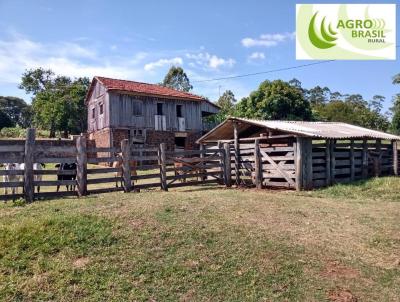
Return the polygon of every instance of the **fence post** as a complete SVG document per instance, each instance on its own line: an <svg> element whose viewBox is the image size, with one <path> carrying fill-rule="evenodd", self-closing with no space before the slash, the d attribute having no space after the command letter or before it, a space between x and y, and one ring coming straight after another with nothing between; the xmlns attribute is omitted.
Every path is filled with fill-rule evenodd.
<svg viewBox="0 0 400 302"><path fill-rule="evenodd" d="M165 143L161 143L160 146L160 152L159 156L160 160L160 171L161 185L161 189L165 191L168 191L167 185L166 172L166 145Z"/></svg>
<svg viewBox="0 0 400 302"><path fill-rule="evenodd" d="M234 133L234 140L235 160L235 176L236 186L240 186L240 148L239 141L238 126L237 122L235 122L233 123Z"/></svg>
<svg viewBox="0 0 400 302"><path fill-rule="evenodd" d="M32 202L34 199L34 174L33 167L34 159L35 137L35 129L30 127L27 131L24 154L24 166L25 164L24 173L24 195L26 202Z"/></svg>
<svg viewBox="0 0 400 302"><path fill-rule="evenodd" d="M368 177L368 144L367 139L363 139L362 158L362 178L365 179Z"/></svg>
<svg viewBox="0 0 400 302"><path fill-rule="evenodd" d="M255 164L255 184L257 189L262 189L262 163L260 153L259 139L256 139L255 142L254 152Z"/></svg>
<svg viewBox="0 0 400 302"><path fill-rule="evenodd" d="M224 143L225 157L224 169L225 175L225 184L227 187L231 187L231 161L230 144L228 143Z"/></svg>
<svg viewBox="0 0 400 302"><path fill-rule="evenodd" d="M392 147L393 165L393 174L397 176L398 174L398 154L397 145L397 141L392 141Z"/></svg>
<svg viewBox="0 0 400 302"><path fill-rule="evenodd" d="M205 149L203 144L200 144L200 157L202 160L200 164L202 172L204 170L203 167L204 167L204 163L203 158L204 160L204 154L203 152ZM201 181L205 181L206 180L206 176L202 176L200 177Z"/></svg>
<svg viewBox="0 0 400 302"><path fill-rule="evenodd" d="M124 138L121 142L122 165L122 174L124 186L124 192L130 192L132 188L131 174L130 163L130 147L129 140Z"/></svg>
<svg viewBox="0 0 400 302"><path fill-rule="evenodd" d="M77 138L76 144L77 152L77 175L76 177L78 193L79 196L83 196L87 194L87 158L86 137L82 135Z"/></svg>
<svg viewBox="0 0 400 302"><path fill-rule="evenodd" d="M331 139L326 139L325 144L325 162L326 180L326 184L324 185L328 186L332 184L331 171L332 173L331 164Z"/></svg>
<svg viewBox="0 0 400 302"><path fill-rule="evenodd" d="M355 177L355 162L354 145L354 141L352 138L350 141L350 180L353 181L354 181Z"/></svg>

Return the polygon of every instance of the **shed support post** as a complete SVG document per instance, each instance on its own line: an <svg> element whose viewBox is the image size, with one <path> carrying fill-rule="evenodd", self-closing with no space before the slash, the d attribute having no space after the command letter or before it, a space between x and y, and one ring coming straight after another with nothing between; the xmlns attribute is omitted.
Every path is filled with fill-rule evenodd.
<svg viewBox="0 0 400 302"><path fill-rule="evenodd" d="M392 146L393 168L393 175L398 176L398 156L397 141L392 141Z"/></svg>
<svg viewBox="0 0 400 302"><path fill-rule="evenodd" d="M368 178L368 146L367 139L363 139L362 156L362 178L364 179Z"/></svg>
<svg viewBox="0 0 400 302"><path fill-rule="evenodd" d="M34 159L35 137L35 128L28 128L27 132L25 144L24 159L25 168L24 169L24 196L27 203L33 202L34 198L34 174L33 167Z"/></svg>
<svg viewBox="0 0 400 302"><path fill-rule="evenodd" d="M234 141L235 161L235 178L236 186L240 186L240 149L239 140L238 127L238 123L236 122L233 123L234 133Z"/></svg>
<svg viewBox="0 0 400 302"><path fill-rule="evenodd" d="M335 149L336 147L336 139L332 139L330 145L330 149L331 161L330 159L331 165L331 184L335 184L336 180L335 182L336 159Z"/></svg>
<svg viewBox="0 0 400 302"><path fill-rule="evenodd" d="M255 184L257 189L262 189L262 182L263 178L262 171L262 163L261 156L260 152L259 139L256 139L255 141L254 152L254 156L255 166L254 164L255 170Z"/></svg>
<svg viewBox="0 0 400 302"><path fill-rule="evenodd" d="M132 189L131 173L130 160L130 147L129 140L124 138L121 142L122 165L122 172L124 187L124 192L126 193L131 191Z"/></svg>
<svg viewBox="0 0 400 302"><path fill-rule="evenodd" d="M350 144L350 180L353 181L354 181L355 177L355 164L354 145L354 141L355 140L351 139Z"/></svg>
<svg viewBox="0 0 400 302"><path fill-rule="evenodd" d="M220 166L220 170L221 174L220 175L221 181L218 183L223 184L227 183L226 182L225 177L224 165L225 161L225 154L223 149L223 145L221 141L218 141L217 146L218 150L219 148L218 154L221 156L221 160L219 162Z"/></svg>
<svg viewBox="0 0 400 302"><path fill-rule="evenodd" d="M159 156L160 160L160 171L161 185L161 189L165 191L168 191L167 185L166 172L166 145L165 143L161 143L160 146L160 152Z"/></svg>
<svg viewBox="0 0 400 302"><path fill-rule="evenodd" d="M325 146L325 167L326 175L325 173L326 182L326 186L330 186L332 184L331 171L332 173L331 166L331 141L330 139L326 139Z"/></svg>
<svg viewBox="0 0 400 302"><path fill-rule="evenodd" d="M231 187L231 181L232 183L231 176L231 159L230 144L228 143L224 143L225 157L224 169L225 171L225 183L226 187Z"/></svg>
<svg viewBox="0 0 400 302"><path fill-rule="evenodd" d="M374 173L376 177L382 176L381 175L381 164L382 154L381 145L381 141L382 140L378 139L376 141L376 152L377 156L375 157L374 158Z"/></svg>
<svg viewBox="0 0 400 302"><path fill-rule="evenodd" d="M77 138L76 144L77 152L77 173L76 177L78 194L80 197L86 195L87 193L87 157L86 140L86 136L82 135Z"/></svg>
<svg viewBox="0 0 400 302"><path fill-rule="evenodd" d="M296 161L296 190L309 190L313 188L312 177L312 139L303 137L297 137L297 141L296 146L297 144Z"/></svg>

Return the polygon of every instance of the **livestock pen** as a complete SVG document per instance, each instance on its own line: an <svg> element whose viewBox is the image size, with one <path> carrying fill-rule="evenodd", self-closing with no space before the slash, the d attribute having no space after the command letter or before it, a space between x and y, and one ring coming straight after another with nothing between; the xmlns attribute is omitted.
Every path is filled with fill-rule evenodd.
<svg viewBox="0 0 400 302"><path fill-rule="evenodd" d="M255 185L260 188L291 188L299 190L308 190L338 183L350 182L356 180L389 175L398 175L399 168L397 142L400 137L382 132L343 123L290 121L268 121L237 118L229 118L197 141L206 148L226 143L230 145L230 149L234 160L232 171L236 185Z"/></svg>

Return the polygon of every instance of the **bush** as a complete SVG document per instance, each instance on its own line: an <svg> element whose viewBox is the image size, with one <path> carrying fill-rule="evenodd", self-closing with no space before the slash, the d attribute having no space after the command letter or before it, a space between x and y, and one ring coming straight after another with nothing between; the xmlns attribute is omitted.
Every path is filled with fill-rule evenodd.
<svg viewBox="0 0 400 302"><path fill-rule="evenodd" d="M4 127L6 128L2 128L0 132L0 136L6 138L21 138L25 136L26 130L20 127Z"/></svg>

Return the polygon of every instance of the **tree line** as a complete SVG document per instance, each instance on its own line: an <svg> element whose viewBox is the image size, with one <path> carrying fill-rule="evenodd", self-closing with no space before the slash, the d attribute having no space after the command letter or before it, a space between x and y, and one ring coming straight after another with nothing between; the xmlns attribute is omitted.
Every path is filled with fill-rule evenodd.
<svg viewBox="0 0 400 302"><path fill-rule="evenodd" d="M231 90L227 90L221 95L216 103L221 109L219 113L208 118L215 122L221 122L229 116L273 120L295 120L345 122L373 129L400 134L400 93L393 96L392 105L387 113L382 111L385 97L378 95L373 96L370 100L366 100L359 94L344 94L325 87L316 86L310 89L304 88L299 80L293 78L291 81L273 80L264 80L254 92L238 101ZM8 132L12 136L16 136L12 130L28 128L33 126L47 131L49 137L61 136L66 137L70 134L78 134L87 130L87 108L84 102L90 85L89 77L72 78L56 74L48 69L39 68L26 71L22 76L19 88L32 95L32 101L30 105L18 97L0 97L0 124L1 134ZM172 66L166 75L160 85L182 91L190 92L193 88L188 77L181 67ZM393 85L400 84L400 73L393 77Z"/></svg>

